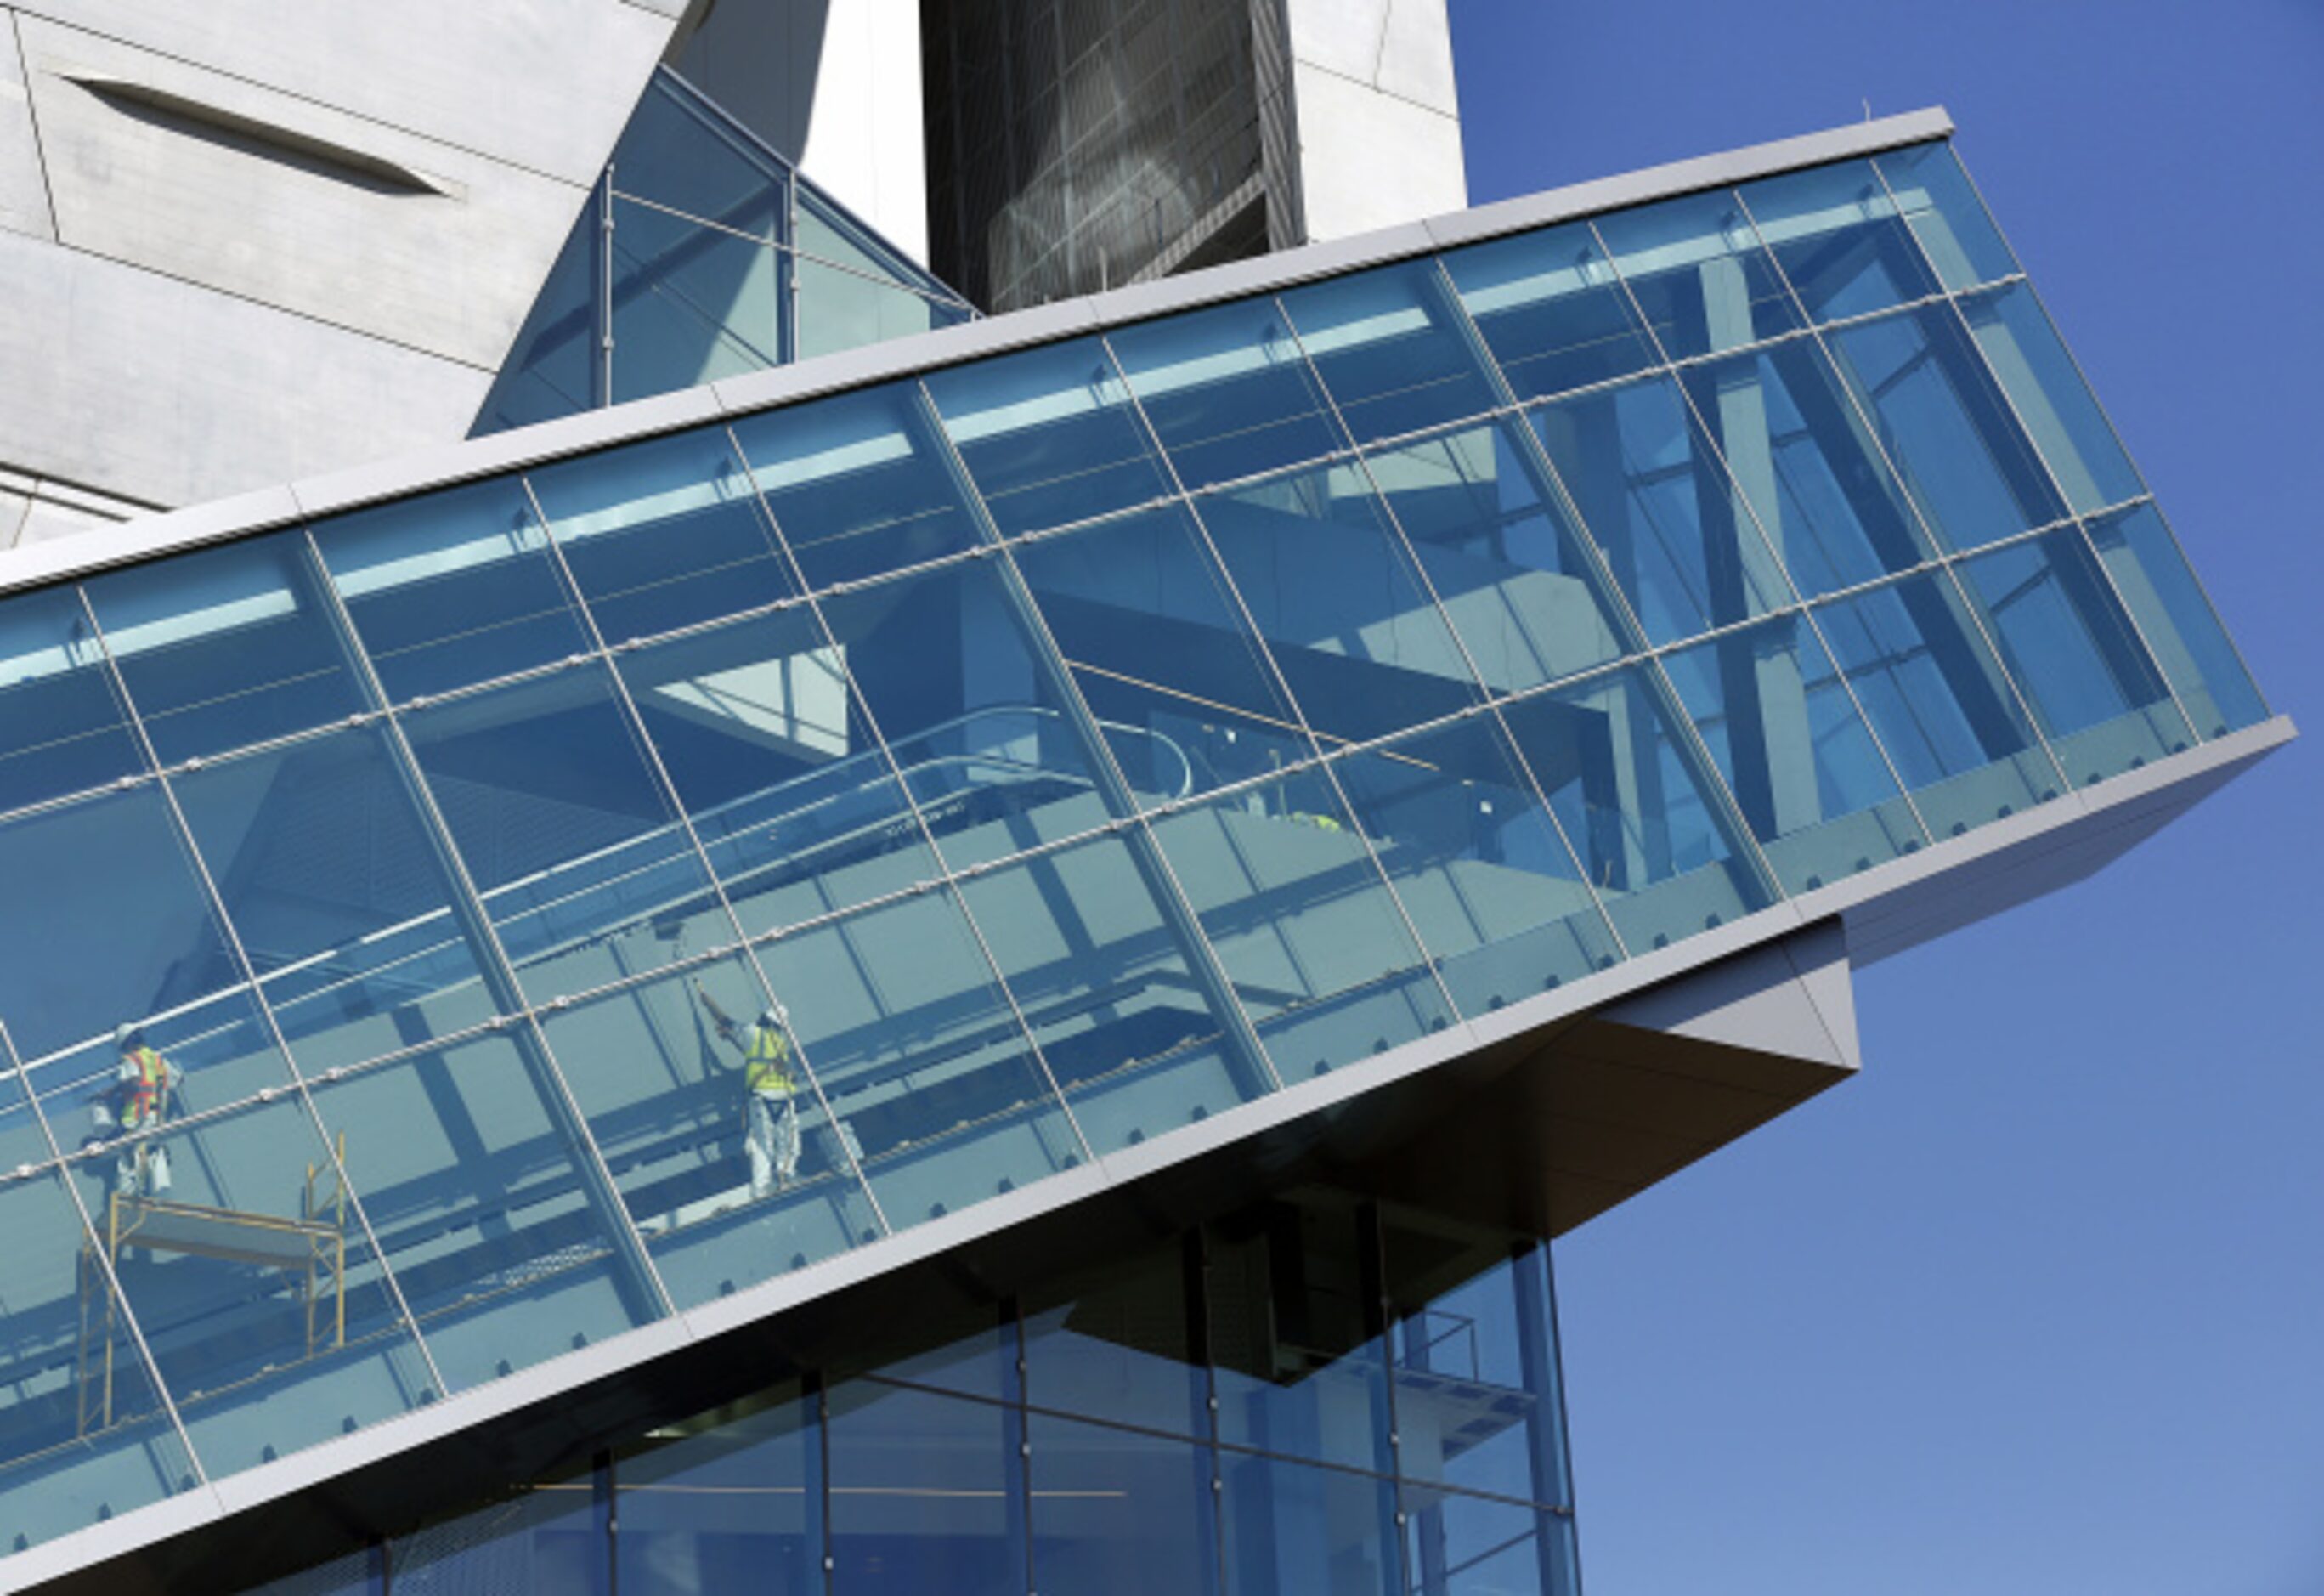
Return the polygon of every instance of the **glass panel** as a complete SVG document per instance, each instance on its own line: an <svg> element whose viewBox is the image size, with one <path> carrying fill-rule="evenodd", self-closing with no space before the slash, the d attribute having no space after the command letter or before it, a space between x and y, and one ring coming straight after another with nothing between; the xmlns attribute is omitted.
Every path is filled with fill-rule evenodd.
<svg viewBox="0 0 2324 1596"><path fill-rule="evenodd" d="M1100 338L1090 337L932 373L927 378L928 390L1000 530L1006 536L1032 531L1164 497L1172 491Z"/></svg>
<svg viewBox="0 0 2324 1596"><path fill-rule="evenodd" d="M388 1587L398 1596L482 1596L508 1586L573 1596L613 1596L605 1516L586 1471L551 1483L521 1485L505 1499L435 1523L387 1544Z"/></svg>
<svg viewBox="0 0 2324 1596"><path fill-rule="evenodd" d="M1595 220L1600 236L1668 358L1678 360L1738 346L1794 330L1802 322L1776 270L1731 191L1711 191L1608 214Z"/></svg>
<svg viewBox="0 0 2324 1596"><path fill-rule="evenodd" d="M778 551L751 483L723 427L634 444L535 471L530 480L583 597L608 643L644 637L777 602L798 592L788 563Z"/></svg>
<svg viewBox="0 0 2324 1596"><path fill-rule="evenodd" d="M1771 900L1733 827L1724 797L1700 770L1650 675L1632 668L1599 676L1568 689L1509 703L1502 711L1526 763L1537 780L1626 943L1634 951L1660 946L1766 906Z"/></svg>
<svg viewBox="0 0 2324 1596"><path fill-rule="evenodd" d="M1932 557L1928 540L1868 428L1818 345L1801 339L1688 369L1682 376L1699 414L1706 420L1760 524L1800 591L1810 596L1913 567Z"/></svg>
<svg viewBox="0 0 2324 1596"><path fill-rule="evenodd" d="M598 355L595 303L603 234L597 198L592 193L551 267L468 436L479 437L585 411L595 404L594 364Z"/></svg>
<svg viewBox="0 0 2324 1596"><path fill-rule="evenodd" d="M1005 1192L1082 1160L1084 1154L1021 1028L996 984L954 898L947 891L931 891L781 939L757 954L775 990L790 1004L793 1033L813 1063L843 1135L851 1140L890 1223L901 1229Z"/></svg>
<svg viewBox="0 0 2324 1596"><path fill-rule="evenodd" d="M1400 1492L1406 1516L1406 1571L1409 1591L1427 1596L1572 1596L1581 1590L1572 1519L1528 1507L1461 1495L1406 1482Z"/></svg>
<svg viewBox="0 0 2324 1596"><path fill-rule="evenodd" d="M1250 1019L1258 1025L1284 1080L1305 1079L1439 1029L1452 1018L1416 944L1323 770L1312 766L1168 815L1156 825L1156 835Z"/></svg>
<svg viewBox="0 0 2324 1596"><path fill-rule="evenodd" d="M1213 1455L1209 1448L1034 1413L1029 1417L1033 1587L1047 1596L1208 1596L1220 1589L1221 1571L1213 1477Z"/></svg>
<svg viewBox="0 0 2324 1596"><path fill-rule="evenodd" d="M1346 447L1346 440L1275 302L1258 299L1116 330L1107 335L1130 383L1184 483L1189 489L1249 476Z"/></svg>
<svg viewBox="0 0 2324 1596"><path fill-rule="evenodd" d="M660 976L548 1017L543 1027L551 1050L678 1307L685 1308L844 1250L879 1226L816 1091L810 1060L791 1038L788 1018L742 960L731 958Z"/></svg>
<svg viewBox="0 0 2324 1596"><path fill-rule="evenodd" d="M875 234L854 220L844 208L817 189L813 183L802 181L798 189L798 248L822 260L873 277L941 293L949 293L941 282L913 263L883 244Z"/></svg>
<svg viewBox="0 0 2324 1596"><path fill-rule="evenodd" d="M954 325L965 317L950 307L903 288L833 266L802 254L790 263L798 277L798 358L804 359Z"/></svg>
<svg viewBox="0 0 2324 1596"><path fill-rule="evenodd" d="M1305 1596L1398 1596L1401 1559L1391 1481L1248 1454L1223 1453L1221 1457L1226 1590L1233 1596L1272 1596L1295 1590Z"/></svg>
<svg viewBox="0 0 2324 1596"><path fill-rule="evenodd" d="M1194 1356L1194 1307L1188 1294L1186 1250L1176 1241L1070 1276L1051 1275L1036 1287L1024 1303L1026 1399L1035 1406L1185 1435L1207 1435L1207 1376Z"/></svg>
<svg viewBox="0 0 2324 1596"><path fill-rule="evenodd" d="M725 127L688 91L658 70L632 115L610 161L613 183L620 189L738 231L773 240L780 237L787 222L788 200L781 165Z"/></svg>
<svg viewBox="0 0 2324 1596"><path fill-rule="evenodd" d="M617 402L671 392L781 364L784 357L784 318L791 310L786 257L772 246L616 197L611 245L613 263L613 399Z"/></svg>
<svg viewBox="0 0 2324 1596"><path fill-rule="evenodd" d="M804 1596L823 1591L824 1490L821 1436L815 1399L796 1397L796 1385L786 1381L739 1416L724 1409L696 1422L657 1429L617 1455L613 1462L616 1573L622 1596L697 1596L715 1591L752 1591L765 1596Z"/></svg>
<svg viewBox="0 0 2324 1596"><path fill-rule="evenodd" d="M1881 742L1932 831L1941 838L2057 796L2057 776L2002 672L1947 577L1933 575L1910 578L1818 607L1817 622Z"/></svg>
<svg viewBox="0 0 2324 1596"><path fill-rule="evenodd" d="M87 592L116 665L160 760L166 764L326 724L366 707L364 693L348 669L335 618L326 614L301 533L289 533L211 549L114 573L88 583Z"/></svg>
<svg viewBox="0 0 2324 1596"><path fill-rule="evenodd" d="M75 595L69 588L32 592L0 603L0 813L72 791L92 789L143 768L145 761L127 724L103 656Z"/></svg>
<svg viewBox="0 0 2324 1596"><path fill-rule="evenodd" d="M1135 513L1063 537L1019 546L1012 556L1141 807L1183 798L1309 755L1312 751L1187 511L1172 506Z"/></svg>
<svg viewBox="0 0 2324 1596"><path fill-rule="evenodd" d="M536 1032L522 1026L428 1049L314 1090L316 1108L327 1132L345 1139L345 1158L387 1260L447 1381L459 1390L622 1332L656 1315L648 1287L627 1278L611 1227L617 1222Z"/></svg>
<svg viewBox="0 0 2324 1596"><path fill-rule="evenodd" d="M505 675L574 653L589 646L521 484L501 479L393 503L323 523L314 530L324 560L389 696L399 701Z"/></svg>
<svg viewBox="0 0 2324 1596"><path fill-rule="evenodd" d="M5 1045L5 1035L0 1035L0 1178L47 1161L56 1154L34 1111L25 1081ZM69 1144L77 1128L69 1123L55 1128L55 1133Z"/></svg>
<svg viewBox="0 0 2324 1596"><path fill-rule="evenodd" d="M1015 1596L1028 1589L1024 1476L1016 1461L1021 1422L1012 1411L995 1405L856 1380L832 1393L829 1426L833 1596L921 1596L935 1590L964 1596Z"/></svg>
<svg viewBox="0 0 2324 1596"><path fill-rule="evenodd" d="M868 577L966 549L981 540L938 444L920 413L916 384L900 383L817 401L740 420L733 432L809 585L816 587Z"/></svg>
<svg viewBox="0 0 2324 1596"><path fill-rule="evenodd" d="M2005 663L2023 690L2068 778L2079 785L2091 783L2189 747L2193 735L2079 533L2065 530L1976 557L1960 567L1965 584L1996 636Z"/></svg>
<svg viewBox="0 0 2324 1596"><path fill-rule="evenodd" d="M1481 696L1456 641L1360 467L1344 466L1301 471L1203 499L1197 508L1305 719L1328 749L1340 741L1360 741L1462 710Z"/></svg>
<svg viewBox="0 0 2324 1596"><path fill-rule="evenodd" d="M1289 291L1282 296L1283 307L1346 426L1359 443L1406 434L1494 408L1495 393L1476 361L1434 260L1404 263Z"/></svg>
<svg viewBox="0 0 2324 1596"><path fill-rule="evenodd" d="M1879 154L1874 161L1892 188L1902 210L1947 288L1957 290L2015 272L2016 263L1948 143L1941 142Z"/></svg>
<svg viewBox="0 0 2324 1596"><path fill-rule="evenodd" d="M2089 530L2106 569L2202 737L2218 737L2267 719L2267 708L2160 513L2149 503L2090 522Z"/></svg>
<svg viewBox="0 0 2324 1596"><path fill-rule="evenodd" d="M244 1469L410 1410L436 1398L425 1363L301 1100L295 1098L134 1139L67 1166L97 1226L97 1235L205 1467L219 1474Z"/></svg>
<svg viewBox="0 0 2324 1596"><path fill-rule="evenodd" d="M1789 591L1711 441L1690 414L1677 382L1658 377L1560 401L1532 412L1532 420L1583 521L1600 546L1652 641L1663 643L1767 613L1788 601Z"/></svg>
<svg viewBox="0 0 2324 1596"><path fill-rule="evenodd" d="M594 663L447 704L405 718L407 735L495 931L531 1001L538 1003L611 983L691 945L697 950L733 939L733 927L648 765L604 665Z"/></svg>
<svg viewBox="0 0 2324 1596"><path fill-rule="evenodd" d="M1618 950L1573 858L1492 719L1477 716L1346 758L1335 769L1360 824L1460 1009L1476 1015L1582 975L1618 958Z"/></svg>
<svg viewBox="0 0 2324 1596"><path fill-rule="evenodd" d="M1964 298L1960 302L1972 334L2075 511L2086 513L2142 495L2145 489L2098 404L2030 286L2022 283Z"/></svg>
<svg viewBox="0 0 2324 1596"><path fill-rule="evenodd" d="M178 800L268 1001L307 1074L354 1063L476 1024L498 1008L484 977L482 957L465 935L438 843L424 826L388 734L378 727L361 727L212 765L176 779Z"/></svg>
<svg viewBox="0 0 2324 1596"><path fill-rule="evenodd" d="M1857 161L1788 173L1743 186L1739 194L1760 234L1812 318L1821 321L1864 314L1934 294L1939 285L1871 162Z"/></svg>
<svg viewBox="0 0 2324 1596"><path fill-rule="evenodd" d="M247 1596L382 1596L383 1589L376 1573L384 1563L380 1554L368 1546L251 1589Z"/></svg>
<svg viewBox="0 0 2324 1596"><path fill-rule="evenodd" d="M1443 263L1509 384L1520 400L1545 397L1634 374L1656 363L1656 355L1586 223L1577 223L1456 250L1442 257Z"/></svg>
<svg viewBox="0 0 2324 1596"><path fill-rule="evenodd" d="M1435 436L1370 456L1370 474L1420 560L1470 658L1489 687L1497 691L1522 690L1609 660L1623 651L1618 627L1600 596L1599 578L1563 500L1540 478L1519 422L1495 421Z"/></svg>
<svg viewBox="0 0 2324 1596"><path fill-rule="evenodd" d="M1949 548L1969 549L2062 518L2066 511L1999 389L1950 305L1940 305L1840 328L1829 335L1830 347L1879 429L1880 438L1922 514Z"/></svg>
<svg viewBox="0 0 2324 1596"><path fill-rule="evenodd" d="M755 935L847 908L936 877L939 869L851 689L844 650L830 644L810 611L797 609L679 638L617 657L617 665L656 750L747 933Z"/></svg>
<svg viewBox="0 0 2324 1596"><path fill-rule="evenodd" d="M1190 966L1200 955L1184 946L1156 901L1171 885L1119 838L1104 837L972 879L962 884L963 895L1093 1149L1102 1154L1202 1119L1270 1090L1262 1065L1245 1057Z"/></svg>
<svg viewBox="0 0 2324 1596"><path fill-rule="evenodd" d="M1391 1468L1390 1409L1377 1268L1368 1255L1374 1242L1354 1203L1320 1193L1302 1199L1265 1203L1213 1228L1206 1276L1219 1437L1222 1443L1386 1472Z"/></svg>
<svg viewBox="0 0 2324 1596"><path fill-rule="evenodd" d="M856 684L949 863L955 869L1100 826L1113 816L1090 765L1095 751L1085 746L1055 679L1030 638L1019 592L996 563L973 560L826 600L823 612Z"/></svg>
<svg viewBox="0 0 2324 1596"><path fill-rule="evenodd" d="M160 1400L156 1388L59 1176L51 1173L0 1183L0 1302L6 1303L8 1335L0 1344L0 1556L195 1488L194 1465Z"/></svg>
<svg viewBox="0 0 2324 1596"><path fill-rule="evenodd" d="M1785 891L1808 890L1916 850L1924 839L1917 822L1827 654L1803 615L1789 614L1666 657L1664 665Z"/></svg>

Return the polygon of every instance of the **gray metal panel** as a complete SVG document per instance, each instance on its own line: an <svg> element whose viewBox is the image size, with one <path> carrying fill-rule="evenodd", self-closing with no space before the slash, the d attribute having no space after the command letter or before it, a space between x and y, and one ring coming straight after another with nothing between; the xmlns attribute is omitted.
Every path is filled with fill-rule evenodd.
<svg viewBox="0 0 2324 1596"><path fill-rule="evenodd" d="M1603 1020L1744 1049L1809 1060L1844 1069L1858 1067L1851 1033L1847 1048L1834 1037L1790 953L1791 943L1811 936L1835 946L1839 957L1822 956L1815 962L1821 971L1838 962L1845 983L1845 946L1836 925L1804 931L1783 943L1769 943L1599 1011Z"/></svg>
<svg viewBox="0 0 2324 1596"><path fill-rule="evenodd" d="M13 13L0 11L0 229L52 239L54 231L30 99L26 93Z"/></svg>

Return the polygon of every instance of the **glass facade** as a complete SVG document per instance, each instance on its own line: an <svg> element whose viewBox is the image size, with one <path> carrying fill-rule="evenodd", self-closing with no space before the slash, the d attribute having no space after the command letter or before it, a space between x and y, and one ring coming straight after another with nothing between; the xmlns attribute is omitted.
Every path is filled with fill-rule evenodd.
<svg viewBox="0 0 2324 1596"><path fill-rule="evenodd" d="M470 433L475 437L958 323L976 314L966 301L848 213L759 137L666 67L657 69L611 160L557 259Z"/></svg>
<svg viewBox="0 0 2324 1596"><path fill-rule="evenodd" d="M793 1596L1572 1596L1579 1588L1547 1247L1526 1239L1305 1187L1168 1241L1050 1281L1019 1299L932 1305L919 1341L867 1335L841 1368L759 1370L756 1385L719 1407L616 1441L588 1459L263 1588L263 1596L534 1589L644 1596L748 1590Z"/></svg>
<svg viewBox="0 0 2324 1596"><path fill-rule="evenodd" d="M2256 722L2267 713L2186 564L1942 144L1580 221L622 445L0 600L0 1235L17 1271L0 1385L0 1546L69 1530L1040 1181ZM1229 1586L1266 1589L1251 1503L1295 1502L1333 1537L1367 1523L1359 1429L1277 1403L1263 1370L1217 1438L1268 1454L1212 1494ZM1434 1538L1346 1542L1351 1568L1492 1567L1531 1509L1448 1511ZM829 1466L881 1480L882 1403L831 1413ZM962 1509L962 1543L1075 1538L995 1509ZM671 169L719 204L717 169Z"/></svg>

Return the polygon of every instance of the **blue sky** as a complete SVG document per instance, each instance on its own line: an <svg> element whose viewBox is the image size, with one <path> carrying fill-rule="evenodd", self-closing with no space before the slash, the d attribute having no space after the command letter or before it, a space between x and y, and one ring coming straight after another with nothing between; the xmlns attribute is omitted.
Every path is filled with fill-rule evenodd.
<svg viewBox="0 0 2324 1596"><path fill-rule="evenodd" d="M2283 1596L2324 1591L2324 11L2319 0L1893 2L1824 0L1451 0L1473 199L1480 201L1858 119L1942 103L1959 123L1958 146L2140 463L2275 707L2310 723L2310 733L2095 880L1861 973L1865 1075L1588 1226L1559 1245L1559 1284L1586 1575L1591 1596L2149 1592Z"/></svg>

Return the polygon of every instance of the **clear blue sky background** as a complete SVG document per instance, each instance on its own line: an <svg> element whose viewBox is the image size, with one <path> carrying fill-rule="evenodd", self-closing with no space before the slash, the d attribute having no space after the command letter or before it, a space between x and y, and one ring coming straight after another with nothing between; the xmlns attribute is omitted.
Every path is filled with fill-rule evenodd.
<svg viewBox="0 0 2324 1596"><path fill-rule="evenodd" d="M1958 146L2094 382L2276 708L2307 719L2309 733L2095 880L1861 973L1864 1075L1576 1232L1557 1253L1583 1554L1590 1596L1964 1592L2309 1596L2324 1591L2324 4L2317 0L1451 0L1473 198L1480 201L1858 119L1942 103L1959 124Z"/></svg>

